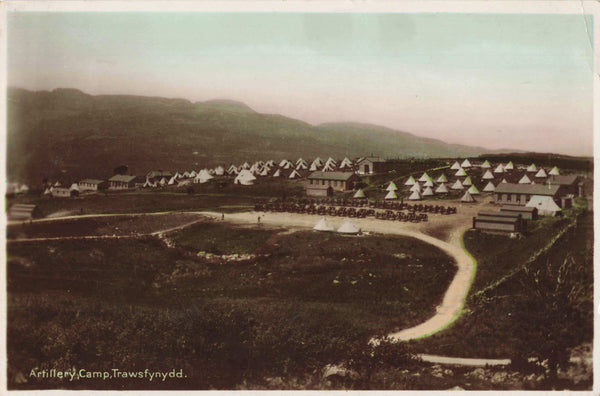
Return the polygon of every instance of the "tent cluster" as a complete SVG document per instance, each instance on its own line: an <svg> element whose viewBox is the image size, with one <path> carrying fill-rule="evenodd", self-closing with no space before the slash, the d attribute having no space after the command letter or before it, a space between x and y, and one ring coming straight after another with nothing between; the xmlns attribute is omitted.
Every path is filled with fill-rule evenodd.
<svg viewBox="0 0 600 396"><path fill-rule="evenodd" d="M354 235L358 234L362 231L356 224L349 219L345 219L344 221L337 230L338 233ZM332 232L336 229L329 223L325 217L323 217L316 223L313 229L317 231Z"/></svg>
<svg viewBox="0 0 600 396"><path fill-rule="evenodd" d="M192 184L202 184L208 182L215 177L224 176L234 177L234 184L245 185L251 185L260 177L269 177L295 179L305 178L310 173L314 171L354 171L354 163L346 157L339 162L330 157L325 162L318 157L311 162L300 158L293 162L287 159L277 162L273 160L263 161L257 161L253 163L245 162L239 165L232 164L226 169L220 165L214 168L205 168L197 171L193 170L181 172L177 170L174 174L170 172L156 171L149 172L143 187L153 188L169 186L184 186Z"/></svg>
<svg viewBox="0 0 600 396"><path fill-rule="evenodd" d="M20 194L24 194L28 192L29 191L29 187L25 184L17 183L7 183L6 186L6 195Z"/></svg>
<svg viewBox="0 0 600 396"><path fill-rule="evenodd" d="M543 168L539 168L532 164L526 167L516 167L511 160L505 164L492 164L487 160L480 164L473 163L468 159L455 161L449 168L434 178L425 172L419 176L410 176L402 183L407 190L407 200L415 201L433 196L447 194L452 192L459 193L461 202L475 202L475 197L482 193L493 193L498 183L543 183L549 175L559 175L557 166L546 172ZM391 182L387 189L388 193L385 198L391 200L398 199L398 192L395 184Z"/></svg>

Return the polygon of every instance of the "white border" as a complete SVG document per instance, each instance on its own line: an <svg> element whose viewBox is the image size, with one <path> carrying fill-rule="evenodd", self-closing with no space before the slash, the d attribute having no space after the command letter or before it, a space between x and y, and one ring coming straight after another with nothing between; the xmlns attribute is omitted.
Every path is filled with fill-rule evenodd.
<svg viewBox="0 0 600 396"><path fill-rule="evenodd" d="M600 55L597 44L600 40L599 18L600 12L600 3L593 1L420 1L346 1L226 1L98 1L14 1L0 3L0 125L1 142L6 142L6 57L7 31L6 12L124 12L128 11L185 12L313 12L370 13L392 12L403 13L504 13L549 14L592 14L596 23L593 29L594 57L594 115L600 115L599 74ZM13 394L57 395L68 392L57 390L28 392L18 391L7 392L6 349L6 298L2 299L0 322L0 393ZM594 340L597 334L600 314L600 294L598 290L600 275L600 260L594 255L594 305L595 309L594 332ZM598 345L594 342L594 383L592 392L565 392L561 394L598 394L600 389L599 383L600 353ZM600 125L594 116L594 164L600 157ZM6 181L6 143L0 143L0 157L3 161L0 171L1 180ZM594 212L595 235L594 248L595 252L600 252L600 245L596 228L600 220L600 214ZM393 393L412 394L418 391L381 392L377 391L356 391L352 394L388 394ZM0 280L0 288L5 298L6 296L6 265L3 265ZM121 394L123 391L84 391L85 395L108 394ZM446 395L447 391L421 391L428 395ZM263 395L265 391L244 391L244 395ZM597 183L594 187L594 208L600 189ZM297 392L306 395L321 394L320 390ZM346 395L347 391L328 391L329 395ZM4 201L6 182L0 185L0 193ZM6 247L5 233L1 232L0 241ZM490 395L503 394L507 392L493 391L485 393ZM594 177L597 181L600 172L595 166ZM178 394L181 392L160 392L161 395ZM215 391L199 391L194 393L211 394ZM289 393L281 391L270 391L271 394ZM6 222L4 214L1 218L4 229ZM132 394L141 394L141 391L131 391ZM565 139L569 138L568 131L565 131ZM530 392L514 392L510 393L521 394ZM5 258L5 248L1 256Z"/></svg>

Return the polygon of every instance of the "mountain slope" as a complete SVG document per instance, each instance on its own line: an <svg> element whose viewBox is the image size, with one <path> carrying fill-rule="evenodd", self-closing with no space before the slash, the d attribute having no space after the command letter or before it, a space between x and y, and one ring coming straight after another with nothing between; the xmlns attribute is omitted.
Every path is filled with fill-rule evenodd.
<svg viewBox="0 0 600 396"><path fill-rule="evenodd" d="M35 92L11 88L8 92L8 111L7 172L10 179L36 184L46 177L54 178L64 172L76 178L85 177L107 178L114 168L123 164L128 165L132 173L143 174L152 169L188 169L262 159L328 157L359 156L372 154L390 158L406 157L471 156L487 151L481 148L455 145L371 125L351 124L326 124L314 126L302 121L282 116L258 113L243 103L223 100L195 103L182 99L117 95L105 95L93 96L71 89Z"/></svg>

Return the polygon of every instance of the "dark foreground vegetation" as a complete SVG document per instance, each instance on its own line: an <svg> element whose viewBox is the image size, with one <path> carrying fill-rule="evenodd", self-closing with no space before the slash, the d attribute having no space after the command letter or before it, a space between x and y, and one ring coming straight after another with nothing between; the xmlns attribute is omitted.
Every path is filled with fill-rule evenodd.
<svg viewBox="0 0 600 396"><path fill-rule="evenodd" d="M560 380L557 373L568 368L570 349L593 340L593 213L577 209L567 211L565 218L548 218L532 223L526 238L516 239L470 231L465 236L465 246L478 262L477 272L465 306L465 313L448 329L429 338L413 342L413 347L420 352L464 357L493 358L511 358L514 368L526 373L543 374L544 380L536 388L559 389L564 388L573 389L574 384L566 379ZM592 382L588 381L575 387L590 388Z"/></svg>
<svg viewBox="0 0 600 396"><path fill-rule="evenodd" d="M372 336L421 322L433 313L455 272L452 260L438 249L409 238L372 236L355 238L309 232L285 233L245 230L261 236L249 239L241 232L229 232L227 225L217 225L209 231L218 237L211 249L222 254L234 253L238 242L250 256L241 261L211 261L195 254L198 247L185 243L169 248L156 239L146 238L124 241L63 241L9 244L7 270L8 286L8 362L9 388L16 389L65 388L74 389L207 389L352 387L357 388L405 388L413 386L410 381L374 382L378 368L395 369L418 365L407 346L383 344L374 351L367 344ZM169 378L165 381L129 378L64 380L31 376L31 369L107 371L114 369L136 372L181 370L184 378ZM358 375L346 378L351 383L323 382L320 377L326 365L344 361ZM192 228L175 238L181 241L202 237L199 228Z"/></svg>

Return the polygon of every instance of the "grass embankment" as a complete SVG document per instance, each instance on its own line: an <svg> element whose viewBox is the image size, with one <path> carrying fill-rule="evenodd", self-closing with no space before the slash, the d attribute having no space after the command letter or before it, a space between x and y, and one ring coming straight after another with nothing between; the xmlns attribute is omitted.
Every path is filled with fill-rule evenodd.
<svg viewBox="0 0 600 396"><path fill-rule="evenodd" d="M114 235L123 236L127 235L144 234L165 230L203 219L202 215L190 213L170 213L166 214L149 215L105 216L58 220L29 223L7 225L7 239L30 238L54 238L58 237Z"/></svg>
<svg viewBox="0 0 600 396"><path fill-rule="evenodd" d="M217 236L213 249L224 254L233 253L242 245L244 251L268 256L248 261L216 264L169 249L155 240L68 241L8 246L8 342L9 386L23 388L49 388L53 387L111 389L162 388L180 389L235 388L246 381L260 387L267 377L309 377L329 363L348 360L361 354L371 336L386 333L396 327L406 327L426 319L440 300L456 270L451 259L441 251L417 240L397 237L373 237L351 238L338 235L307 232L280 234L263 230L232 231L225 224L203 230L194 228L178 235L180 243L202 237L202 231ZM63 369L109 370L116 367L125 370L161 370L182 369L188 378L156 383L132 379L115 381L86 380L70 382L53 379L36 380L27 376L32 367ZM15 379L19 371L28 379L26 384L16 385ZM247 239L245 232L260 236ZM194 252L199 246L188 246Z"/></svg>
<svg viewBox="0 0 600 396"><path fill-rule="evenodd" d="M593 339L593 213L583 211L569 210L566 218L547 218L534 222L529 222L529 235L522 239L516 239L470 231L465 234L465 246L478 262L478 269L465 306L465 313L448 329L431 337L414 343L418 350L429 353L467 357L520 359L528 357L564 361L566 349Z"/></svg>

